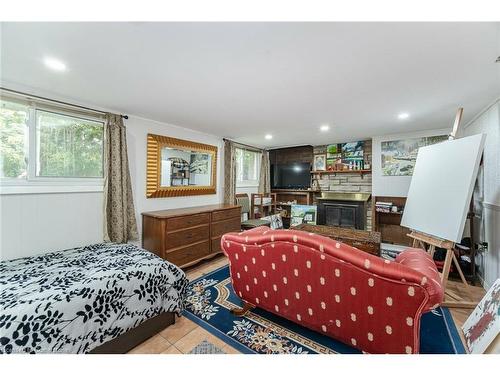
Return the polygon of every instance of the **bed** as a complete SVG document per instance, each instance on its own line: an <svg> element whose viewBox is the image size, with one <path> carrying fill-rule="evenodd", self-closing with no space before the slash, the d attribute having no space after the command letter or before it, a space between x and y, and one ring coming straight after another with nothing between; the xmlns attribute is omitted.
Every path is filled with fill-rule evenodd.
<svg viewBox="0 0 500 375"><path fill-rule="evenodd" d="M169 324L173 323L174 315L182 312L188 280L182 270L151 253L132 244L111 244L107 243L88 246L36 256L0 262L0 353L108 353L125 352Z"/></svg>

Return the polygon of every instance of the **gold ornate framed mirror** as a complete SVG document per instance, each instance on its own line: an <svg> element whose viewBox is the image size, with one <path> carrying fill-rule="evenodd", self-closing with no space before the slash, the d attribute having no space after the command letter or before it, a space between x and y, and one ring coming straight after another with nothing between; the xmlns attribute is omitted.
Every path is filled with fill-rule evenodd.
<svg viewBox="0 0 500 375"><path fill-rule="evenodd" d="M217 147L170 137L152 134L147 135L147 167L146 198L153 198L212 194L216 194L217 158Z"/></svg>

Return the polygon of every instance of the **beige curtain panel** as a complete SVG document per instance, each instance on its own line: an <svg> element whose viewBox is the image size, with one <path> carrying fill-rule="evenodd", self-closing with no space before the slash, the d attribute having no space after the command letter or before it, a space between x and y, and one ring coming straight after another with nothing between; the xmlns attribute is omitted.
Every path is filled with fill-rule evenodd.
<svg viewBox="0 0 500 375"><path fill-rule="evenodd" d="M107 114L106 117L105 136L104 155L105 176L104 193L104 240L109 242L125 243L129 240L137 239L137 227L133 199L127 152L126 131L121 115Z"/></svg>
<svg viewBox="0 0 500 375"><path fill-rule="evenodd" d="M270 169L269 152L263 149L262 154L261 165L260 169L259 184L259 193L261 193L266 194L271 192L270 183Z"/></svg>
<svg viewBox="0 0 500 375"><path fill-rule="evenodd" d="M236 184L236 149L234 143L226 139L224 142L224 203L229 204L235 204Z"/></svg>

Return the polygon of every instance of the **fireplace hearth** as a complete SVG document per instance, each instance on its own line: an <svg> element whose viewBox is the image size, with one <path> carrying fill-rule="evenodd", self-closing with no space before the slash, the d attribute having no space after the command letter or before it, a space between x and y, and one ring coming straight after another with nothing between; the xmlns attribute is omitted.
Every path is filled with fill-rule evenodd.
<svg viewBox="0 0 500 375"><path fill-rule="evenodd" d="M367 193L334 193L324 192L318 200L318 218L317 223L320 225L325 225L355 229L366 230L366 204L371 195Z"/></svg>

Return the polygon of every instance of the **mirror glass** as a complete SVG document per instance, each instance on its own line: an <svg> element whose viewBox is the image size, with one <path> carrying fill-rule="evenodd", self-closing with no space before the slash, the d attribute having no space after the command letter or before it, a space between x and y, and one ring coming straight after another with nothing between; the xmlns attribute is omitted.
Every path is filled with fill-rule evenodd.
<svg viewBox="0 0 500 375"><path fill-rule="evenodd" d="M212 183L212 155L209 153L165 147L161 147L161 172L160 187L186 186L210 186Z"/></svg>

